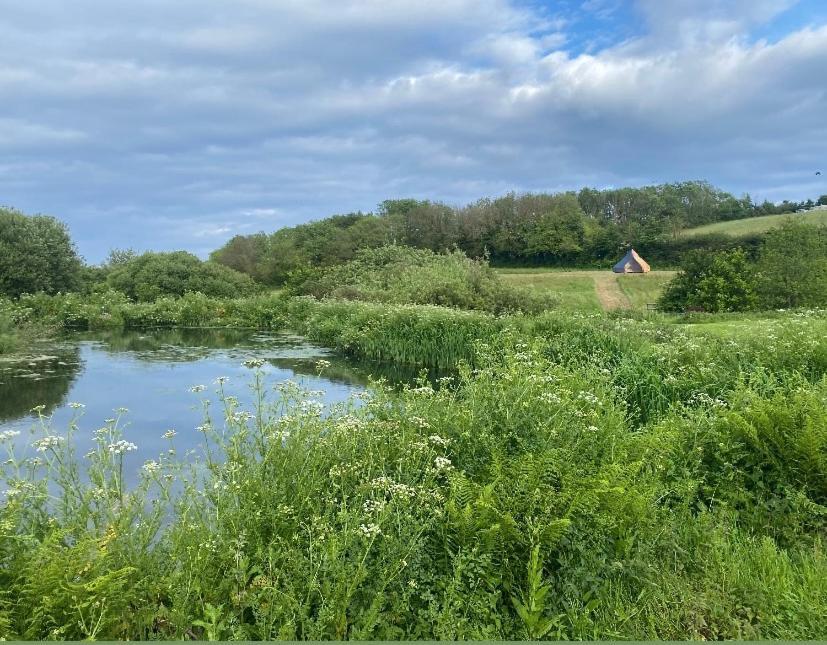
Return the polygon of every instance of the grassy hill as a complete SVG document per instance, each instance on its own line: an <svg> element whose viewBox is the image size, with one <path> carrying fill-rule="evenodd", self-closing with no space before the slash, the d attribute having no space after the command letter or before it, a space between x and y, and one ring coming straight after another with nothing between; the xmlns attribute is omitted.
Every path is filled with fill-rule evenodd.
<svg viewBox="0 0 827 645"><path fill-rule="evenodd" d="M821 210L802 213L791 213L750 218L721 222L684 230L681 235L689 237L716 233L737 237L763 233L780 225L786 218L790 217L818 225L827 225L827 210Z"/></svg>

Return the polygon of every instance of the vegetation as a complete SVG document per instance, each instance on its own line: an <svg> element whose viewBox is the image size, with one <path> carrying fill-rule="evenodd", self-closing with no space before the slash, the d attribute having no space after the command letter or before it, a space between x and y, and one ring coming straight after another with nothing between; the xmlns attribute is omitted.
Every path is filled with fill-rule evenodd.
<svg viewBox="0 0 827 645"><path fill-rule="evenodd" d="M645 309L647 305L656 303L667 284L674 277L675 273L671 271L652 271L646 274L621 274L616 277L622 291L631 303L633 309Z"/></svg>
<svg viewBox="0 0 827 645"><path fill-rule="evenodd" d="M323 298L329 297L397 304L431 304L462 309L490 311L496 313L511 311L537 312L552 307L557 300L551 293L539 294L509 286L483 261L469 259L460 251L438 254L428 250L393 245L376 249L365 249L358 252L355 259L340 265L306 270L293 275L288 285L292 293Z"/></svg>
<svg viewBox="0 0 827 645"><path fill-rule="evenodd" d="M743 251L737 250L707 254L695 251L686 257L682 271L667 286L659 302L662 308L669 311L695 309L712 312L781 308L814 307L827 306L827 227L818 227L795 220L787 220L778 228L768 232L755 261L751 263Z"/></svg>
<svg viewBox="0 0 827 645"><path fill-rule="evenodd" d="M249 295L257 289L251 277L219 264L210 262L203 262L190 253L179 251L168 253L146 253L115 264L106 278L107 285L125 294L131 299L141 302L153 301L162 296L181 296L188 292L200 292L210 296L228 297Z"/></svg>
<svg viewBox="0 0 827 645"><path fill-rule="evenodd" d="M774 336L732 346L728 339L700 339L652 322L550 314L529 320L516 316L493 342L471 342L474 367L461 367L453 384L436 390L421 383L398 394L376 386L368 398L323 415L313 396L288 381L268 400L260 373L256 381L263 403L245 412L216 385L223 408L204 407L205 450L197 461L176 456L174 432L169 434L170 451L143 465L138 487L124 487L124 456L134 447L120 415L95 432L96 444L81 466L70 437L88 426L81 417L71 424L70 436L56 434L46 418L32 442L36 454L14 452L2 466L7 501L0 509L0 634L8 638L491 639L547 638L802 639L827 635L827 567L822 540L827 515L824 318L814 315L779 318ZM469 315L469 329L486 316L442 309L447 317ZM437 307L412 307L425 326ZM352 301L336 305L354 310L385 307ZM309 310L335 305L298 298ZM388 326L387 348L403 336Z"/></svg>
<svg viewBox="0 0 827 645"><path fill-rule="evenodd" d="M54 218L43 216L28 216L10 209L0 208L0 296L16 297L24 293L46 292L51 294L76 288L80 282L81 262L71 241L66 226Z"/></svg>
<svg viewBox="0 0 827 645"><path fill-rule="evenodd" d="M652 260L674 266L685 248L713 245L732 245L732 239L680 240L677 235L683 228L779 212L773 204L754 205L748 197L739 199L704 182L687 182L654 186L601 190L585 188L576 193L508 195L495 199L483 199L458 209L438 202L407 199L383 201L376 214L352 213L277 231L271 235L237 236L212 254L212 259L245 273L266 284L283 285L291 272L312 267L338 264L352 260L359 249L381 247L392 243L436 251L457 248L472 258L489 257L494 266L605 266L632 244Z"/></svg>
<svg viewBox="0 0 827 645"><path fill-rule="evenodd" d="M696 184L654 189L504 198L457 210L412 200L385 203L379 216L359 214L251 238L238 238L214 257L235 269L186 254L113 253L108 262L78 274L79 293L12 293L0 302L0 352L18 347L28 330L43 328L243 327L292 331L355 358L448 371L436 384L423 378L399 391L377 383L365 394L325 411L315 394L288 380L271 389L260 370L254 372L255 409L245 410L224 391L225 377L214 380L218 403L203 400L203 450L179 454L174 430L164 434L170 447L141 467L137 485L130 485L128 454L136 449L126 410L105 421L83 419L81 403L67 429L52 427L48 399L37 403L38 423L31 438L0 430L0 560L0 639L807 639L827 637L827 411L827 313L827 231L794 221L768 233L754 252L738 248L690 254L660 300L667 309L703 308L707 313L672 316L656 312L572 312L549 308L548 289L595 303L580 273L493 271L482 258L489 241L501 260L567 261L625 234L663 236L663 222L735 217L758 207ZM616 285L637 307L654 298L663 276L617 276ZM286 286L278 293L261 293L250 277ZM764 307L796 310L732 315L728 312ZM56 400L66 396L66 382L47 384ZM91 431L94 446L82 458L76 451Z"/></svg>
<svg viewBox="0 0 827 645"><path fill-rule="evenodd" d="M504 282L515 287L529 289L542 293L555 293L559 299L558 308L565 311L597 312L601 310L601 305L596 293L593 278L590 271L567 271L528 269L500 269L499 272Z"/></svg>

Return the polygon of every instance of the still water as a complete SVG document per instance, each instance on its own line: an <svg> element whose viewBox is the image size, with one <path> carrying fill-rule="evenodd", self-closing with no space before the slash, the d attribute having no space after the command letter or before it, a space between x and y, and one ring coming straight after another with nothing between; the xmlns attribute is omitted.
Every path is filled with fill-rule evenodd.
<svg viewBox="0 0 827 645"><path fill-rule="evenodd" d="M237 397L243 409L253 410L253 369L243 364L250 359L263 359L266 388L274 398L273 386L290 378L310 390L324 391L322 400L327 406L340 402L365 389L369 376L381 376L392 382L413 379L413 373L383 374L379 366L354 366L327 349L310 344L300 337L286 334L267 334L242 330L175 329L84 333L77 333L36 345L26 356L0 357L0 430L18 430L21 434L15 439L16 448L32 454L30 429L39 421L34 406L45 406L42 414L51 416L52 434L64 435L72 417L79 413L75 403L84 404L76 435L78 453L92 446L92 432L114 416L117 408L127 408L125 439L139 446L127 459L134 467L169 447L162 434L173 428L176 432L176 446L181 452L200 444L204 438L195 428L203 422L202 398L212 399L214 409L219 403L214 380L225 376L224 393ZM331 364L319 375L317 361L323 358ZM202 393L192 393L189 389L200 384L207 387ZM219 409L213 410L216 419L223 417Z"/></svg>

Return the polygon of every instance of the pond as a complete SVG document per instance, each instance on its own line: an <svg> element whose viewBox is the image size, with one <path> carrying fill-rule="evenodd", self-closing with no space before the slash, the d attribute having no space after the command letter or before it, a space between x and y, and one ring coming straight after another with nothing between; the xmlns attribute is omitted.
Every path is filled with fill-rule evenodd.
<svg viewBox="0 0 827 645"><path fill-rule="evenodd" d="M62 339L40 342L27 355L0 357L0 431L21 431L15 440L16 448L31 453L32 428L39 423L34 407L43 406L42 415L51 416L52 433L64 435L72 418L82 411L76 438L79 453L92 446L92 432L105 424L106 419L114 417L116 408L127 408L125 439L137 445L137 450L129 455L128 464L134 468L169 447L163 436L167 430L176 430L176 447L181 451L197 447L204 437L195 429L203 420L202 398L218 402L216 378L227 377L224 393L237 397L243 409L254 409L253 368L243 364L252 359L262 359L266 389L273 393L272 386L290 378L309 390L323 391L322 401L328 406L346 400L365 389L370 376L382 377L391 382L410 381L417 375L412 370L390 373L376 365L353 365L330 350L310 344L303 338L288 334L262 333L245 330L168 329L67 334ZM320 375L317 364L320 358L329 362ZM200 384L206 387L200 394L189 391Z"/></svg>

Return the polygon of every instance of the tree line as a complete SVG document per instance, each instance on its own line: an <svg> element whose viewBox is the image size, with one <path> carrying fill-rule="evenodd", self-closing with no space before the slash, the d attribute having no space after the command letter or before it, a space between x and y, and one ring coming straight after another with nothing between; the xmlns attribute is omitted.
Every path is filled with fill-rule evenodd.
<svg viewBox="0 0 827 645"><path fill-rule="evenodd" d="M312 268L343 264L356 258L361 250L396 245L441 252L456 249L473 258L485 258L493 265L606 266L631 244L661 266L678 266L688 251L698 248L714 251L743 247L752 259L762 239L735 239L720 235L689 238L678 234L682 229L720 221L791 211L816 203L827 204L827 194L816 201L754 204L749 196L738 198L705 182L684 182L652 186L544 194L510 194L497 198L487 198L459 207L431 200L399 199L382 201L375 213L351 213L266 233L233 237L205 262L186 252L136 254L129 251L114 251L102 265L90 266L81 259L64 223L52 217L26 215L13 209L0 208L0 296L16 297L24 293L88 292L108 288L122 291L134 299L148 301L164 295L178 295L195 290L215 296L253 293L261 285L283 285L291 276Z"/></svg>
<svg viewBox="0 0 827 645"><path fill-rule="evenodd" d="M493 265L521 265L577 266L604 264L630 245L647 250L657 258L674 265L687 249L706 245L725 249L732 241L711 236L685 241L678 236L683 229L721 221L793 211L807 202L754 203L748 195L738 198L705 182L694 181L653 186L599 190L590 188L554 194L510 194L497 198L485 198L459 208L431 200L397 199L382 202L375 213L351 213L266 233L236 236L212 254L210 259L252 276L256 281L272 285L283 284L292 272L314 266L338 264L352 260L360 249L396 244L437 251L455 248L474 258L487 257Z"/></svg>

